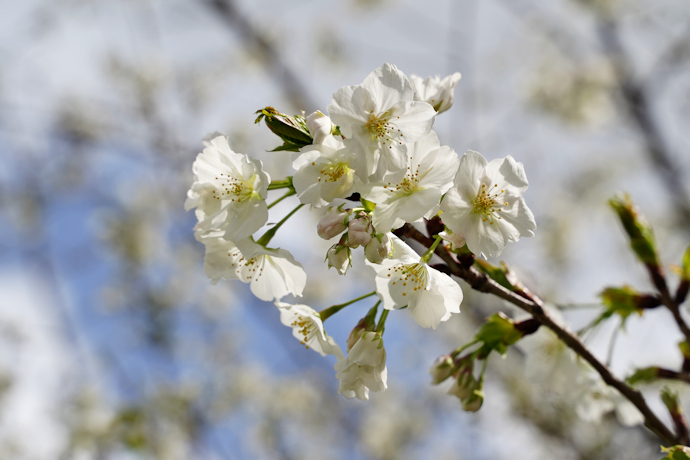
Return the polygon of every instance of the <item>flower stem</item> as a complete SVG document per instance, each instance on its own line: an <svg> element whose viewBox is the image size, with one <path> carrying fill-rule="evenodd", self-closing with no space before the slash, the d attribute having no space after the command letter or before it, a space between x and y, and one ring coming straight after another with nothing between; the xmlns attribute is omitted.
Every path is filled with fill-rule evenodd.
<svg viewBox="0 0 690 460"><path fill-rule="evenodd" d="M383 335L385 328L385 323L389 314L390 310L384 309L381 315L375 331L382 335Z"/></svg>
<svg viewBox="0 0 690 460"><path fill-rule="evenodd" d="M349 301L344 303L331 306L319 312L320 317L323 323L328 318L342 309L354 303L369 297L376 294L376 290L369 293Z"/></svg>
<svg viewBox="0 0 690 460"><path fill-rule="evenodd" d="M292 176L288 176L286 179L282 180L273 180L268 186L268 190L275 190L285 188L290 188L294 190L294 189L292 181Z"/></svg>
<svg viewBox="0 0 690 460"><path fill-rule="evenodd" d="M483 361L482 367L478 381L479 385L480 389L483 385L483 382L488 363L489 356L486 356L486 357Z"/></svg>
<svg viewBox="0 0 690 460"><path fill-rule="evenodd" d="M421 256L421 259L425 262L423 263L428 263L431 258L433 255L438 245L442 239L439 235L435 235L437 236L434 236L434 241L430 248Z"/></svg>
<svg viewBox="0 0 690 460"><path fill-rule="evenodd" d="M284 199L288 197L296 194L296 192L294 189L290 189L282 196L272 203L267 206L268 209L270 209Z"/></svg>
<svg viewBox="0 0 690 460"><path fill-rule="evenodd" d="M480 341L479 339L476 339L462 346L455 350L451 353L451 357L454 359L461 353L466 349Z"/></svg>
<svg viewBox="0 0 690 460"><path fill-rule="evenodd" d="M300 204L283 218L281 221L276 224L265 233L256 243L262 246L266 247L275 234L278 229L295 213L302 207L304 206L304 204Z"/></svg>

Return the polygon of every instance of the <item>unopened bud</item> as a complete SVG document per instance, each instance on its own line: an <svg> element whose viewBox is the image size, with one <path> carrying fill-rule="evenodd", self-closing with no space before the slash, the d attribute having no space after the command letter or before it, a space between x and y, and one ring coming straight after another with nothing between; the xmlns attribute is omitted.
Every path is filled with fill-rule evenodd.
<svg viewBox="0 0 690 460"><path fill-rule="evenodd" d="M383 260L387 258L391 250L391 243L389 237L385 234L374 234L370 242L365 247L365 256L369 262L376 264L380 264Z"/></svg>
<svg viewBox="0 0 690 460"><path fill-rule="evenodd" d="M362 212L354 219L349 222L348 229L348 234L347 245L352 248L355 248L359 246L366 246L372 239L374 231L370 218L367 214Z"/></svg>
<svg viewBox="0 0 690 460"><path fill-rule="evenodd" d="M473 374L473 360L468 358L461 361L453 374L454 382L449 389L448 393L457 397L462 401L470 397L478 383Z"/></svg>
<svg viewBox="0 0 690 460"><path fill-rule="evenodd" d="M326 240L333 238L346 230L349 213L340 209L339 207L330 207L328 211L319 221L317 228L317 232L320 237Z"/></svg>
<svg viewBox="0 0 690 460"><path fill-rule="evenodd" d="M313 139L313 144L323 144L325 139L332 135L333 129L334 127L331 119L320 111L315 111L306 117L306 124Z"/></svg>
<svg viewBox="0 0 690 460"><path fill-rule="evenodd" d="M474 337L485 344L484 345L491 350L495 350L503 356L506 352L508 347L514 344L523 336L522 332L515 327L515 323L503 313L499 312L491 316L487 320L480 328Z"/></svg>
<svg viewBox="0 0 690 460"><path fill-rule="evenodd" d="M632 201L629 195L624 195L613 198L608 202L617 214L624 228L630 239L630 243L631 247L639 259L645 264L655 266L659 266L655 242L651 228Z"/></svg>
<svg viewBox="0 0 690 460"><path fill-rule="evenodd" d="M462 406L464 411L471 412L477 412L481 407L483 403L484 397L483 392L479 389L475 389L469 397L463 401Z"/></svg>
<svg viewBox="0 0 690 460"><path fill-rule="evenodd" d="M347 271L351 264L350 256L351 256L349 247L344 246L336 244L331 247L328 251L327 255L328 265L329 268L333 267L337 270L339 274L344 275Z"/></svg>
<svg viewBox="0 0 690 460"><path fill-rule="evenodd" d="M452 358L449 354L440 356L436 359L429 370L432 380L432 384L438 384L444 381L451 376L455 368L454 362Z"/></svg>

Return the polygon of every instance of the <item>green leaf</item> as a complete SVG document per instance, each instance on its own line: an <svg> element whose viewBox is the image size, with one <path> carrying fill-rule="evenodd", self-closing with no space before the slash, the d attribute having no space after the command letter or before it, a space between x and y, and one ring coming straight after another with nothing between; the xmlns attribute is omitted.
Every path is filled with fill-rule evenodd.
<svg viewBox="0 0 690 460"><path fill-rule="evenodd" d="M654 366L650 367L638 369L630 376L626 378L626 382L631 385L635 385L639 383L648 383L653 381L658 378L658 367Z"/></svg>

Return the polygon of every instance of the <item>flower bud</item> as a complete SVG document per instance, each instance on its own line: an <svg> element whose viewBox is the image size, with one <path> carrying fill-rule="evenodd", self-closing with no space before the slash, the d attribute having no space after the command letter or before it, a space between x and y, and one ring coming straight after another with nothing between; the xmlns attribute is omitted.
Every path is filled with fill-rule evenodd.
<svg viewBox="0 0 690 460"><path fill-rule="evenodd" d="M462 401L463 401L471 396L474 389L478 383L473 374L473 359L463 359L453 375L455 381L449 389L448 393L457 397Z"/></svg>
<svg viewBox="0 0 690 460"><path fill-rule="evenodd" d="M342 245L336 244L331 247L327 253L328 267L331 268L331 267L336 268L339 274L344 275L347 271L351 264L350 258L351 256L350 252L350 248Z"/></svg>
<svg viewBox="0 0 690 460"><path fill-rule="evenodd" d="M366 246L372 239L372 235L375 233L369 216L365 212L360 212L357 217L349 222L348 229L348 239L346 244L351 248L355 248L359 246Z"/></svg>
<svg viewBox="0 0 690 460"><path fill-rule="evenodd" d="M629 235L631 247L639 259L645 264L653 266L659 266L655 240L650 226L641 214L628 195L617 196L609 200L609 204L618 215L625 231Z"/></svg>
<svg viewBox="0 0 690 460"><path fill-rule="evenodd" d="M454 363L452 358L448 353L437 358L434 362L429 370L432 380L432 384L438 384L446 380L453 372L455 368Z"/></svg>
<svg viewBox="0 0 690 460"><path fill-rule="evenodd" d="M389 255L391 248L390 240L386 234L375 234L369 243L365 247L365 256L370 263L379 264Z"/></svg>
<svg viewBox="0 0 690 460"><path fill-rule="evenodd" d="M306 117L306 124L313 139L313 144L323 144L325 139L332 134L333 126L331 119L320 111L315 111Z"/></svg>
<svg viewBox="0 0 690 460"><path fill-rule="evenodd" d="M347 222L349 213L340 209L339 207L330 207L328 211L319 221L317 228L317 232L320 237L326 240L333 238L347 229Z"/></svg>
<svg viewBox="0 0 690 460"><path fill-rule="evenodd" d="M463 401L462 406L464 411L471 412L476 412L482 407L484 397L483 392L479 389L475 389L469 397Z"/></svg>

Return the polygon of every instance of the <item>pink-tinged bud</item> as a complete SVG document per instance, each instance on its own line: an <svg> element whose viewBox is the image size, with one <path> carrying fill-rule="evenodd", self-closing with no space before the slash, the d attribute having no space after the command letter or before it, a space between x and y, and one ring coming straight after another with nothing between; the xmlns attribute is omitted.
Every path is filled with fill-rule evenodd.
<svg viewBox="0 0 690 460"><path fill-rule="evenodd" d="M365 256L369 262L376 264L380 264L383 260L387 258L391 249L391 244L390 240L386 234L375 234L369 243L365 247Z"/></svg>
<svg viewBox="0 0 690 460"><path fill-rule="evenodd" d="M372 239L372 235L375 233L369 216L365 213L359 213L357 217L349 222L348 229L348 236L347 245L352 248L355 248L359 246L366 246Z"/></svg>
<svg viewBox="0 0 690 460"><path fill-rule="evenodd" d="M452 357L447 354L441 356L437 358L429 370L432 380L432 384L438 384L446 380L453 373L455 366Z"/></svg>
<svg viewBox="0 0 690 460"><path fill-rule="evenodd" d="M350 248L345 246L339 245L334 245L328 250L327 256L328 264L329 268L333 267L337 270L339 274L344 275L348 269L351 265L350 254Z"/></svg>
<svg viewBox="0 0 690 460"><path fill-rule="evenodd" d="M320 237L326 240L330 239L338 235L347 229L347 224L349 213L332 206L325 215L320 220L317 226L317 232Z"/></svg>

